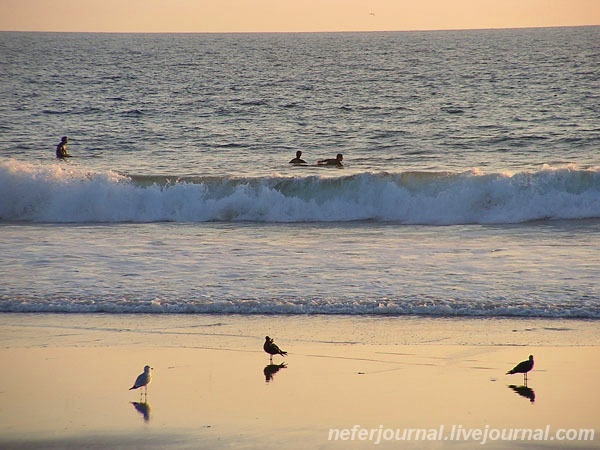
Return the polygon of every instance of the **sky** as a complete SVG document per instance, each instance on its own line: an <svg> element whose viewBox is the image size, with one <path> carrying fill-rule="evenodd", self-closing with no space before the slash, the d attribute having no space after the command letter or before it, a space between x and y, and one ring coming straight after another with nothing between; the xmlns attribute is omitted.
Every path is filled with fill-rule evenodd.
<svg viewBox="0 0 600 450"><path fill-rule="evenodd" d="M600 25L600 0L0 0L0 31L128 32L286 32L347 31L382 31L509 28Z"/></svg>

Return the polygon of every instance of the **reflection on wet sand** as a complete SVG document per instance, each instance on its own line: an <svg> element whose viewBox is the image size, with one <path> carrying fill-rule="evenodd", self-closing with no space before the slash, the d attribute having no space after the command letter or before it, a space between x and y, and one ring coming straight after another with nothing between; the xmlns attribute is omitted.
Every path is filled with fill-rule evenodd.
<svg viewBox="0 0 600 450"><path fill-rule="evenodd" d="M265 377L265 381L268 382L272 381L274 376L280 369L287 368L286 363L283 363L279 364L270 364L265 367L263 371Z"/></svg>
<svg viewBox="0 0 600 450"><path fill-rule="evenodd" d="M530 388L526 384L521 386L513 385L512 385L507 386L519 395L526 398L530 400L531 404L535 402L535 394L534 390Z"/></svg>
<svg viewBox="0 0 600 450"><path fill-rule="evenodd" d="M150 404L145 401L141 402L131 402L137 412L139 412L143 417L145 422L149 422L150 418L151 407Z"/></svg>

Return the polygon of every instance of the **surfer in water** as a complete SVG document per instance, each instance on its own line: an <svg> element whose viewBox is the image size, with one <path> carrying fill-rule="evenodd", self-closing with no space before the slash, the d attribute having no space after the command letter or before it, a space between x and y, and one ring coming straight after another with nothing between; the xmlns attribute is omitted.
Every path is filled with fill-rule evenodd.
<svg viewBox="0 0 600 450"><path fill-rule="evenodd" d="M302 158L301 160L302 151L298 150L296 153L296 157L292 159L289 163L292 164L306 164L306 163Z"/></svg>
<svg viewBox="0 0 600 450"><path fill-rule="evenodd" d="M337 166L339 167L343 166L343 156L340 152L335 159L333 158L316 161L318 165Z"/></svg>
<svg viewBox="0 0 600 450"><path fill-rule="evenodd" d="M66 147L68 142L68 138L67 136L63 136L60 143L57 145L56 150L56 158L61 159L67 158L68 157L72 157L72 155L68 154Z"/></svg>

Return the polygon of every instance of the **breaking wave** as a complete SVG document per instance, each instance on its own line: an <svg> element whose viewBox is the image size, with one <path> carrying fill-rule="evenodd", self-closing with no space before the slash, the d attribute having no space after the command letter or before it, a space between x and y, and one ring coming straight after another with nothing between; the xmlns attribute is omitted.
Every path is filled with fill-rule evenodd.
<svg viewBox="0 0 600 450"><path fill-rule="evenodd" d="M543 220L559 220L600 218L600 168L580 169L573 166L557 168L546 167L534 172L500 173L485 174L474 170L462 173L434 172L364 173L337 177L305 176L234 177L228 176L178 178L143 175L126 176L111 171L91 172L80 166L59 163L37 164L6 160L0 164L0 222L90 223L107 222L164 222L251 221L268 223L372 221L389 221L404 224L442 225L461 224L504 224Z"/></svg>

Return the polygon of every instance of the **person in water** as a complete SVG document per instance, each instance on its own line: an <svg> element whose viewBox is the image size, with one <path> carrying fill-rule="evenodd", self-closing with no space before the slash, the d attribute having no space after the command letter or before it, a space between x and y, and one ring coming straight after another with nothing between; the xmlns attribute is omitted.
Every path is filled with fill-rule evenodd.
<svg viewBox="0 0 600 450"><path fill-rule="evenodd" d="M319 165L337 166L339 167L343 166L343 156L341 153L337 155L335 159L332 158L328 159L320 160L316 163Z"/></svg>
<svg viewBox="0 0 600 450"><path fill-rule="evenodd" d="M56 156L58 159L62 159L73 156L69 154L68 153L66 147L68 142L68 138L67 136L63 136L60 143L57 145L56 150Z"/></svg>
<svg viewBox="0 0 600 450"><path fill-rule="evenodd" d="M296 157L292 159L289 163L292 164L306 164L306 163L302 158L301 160L302 151L299 151L299 149L296 153Z"/></svg>

